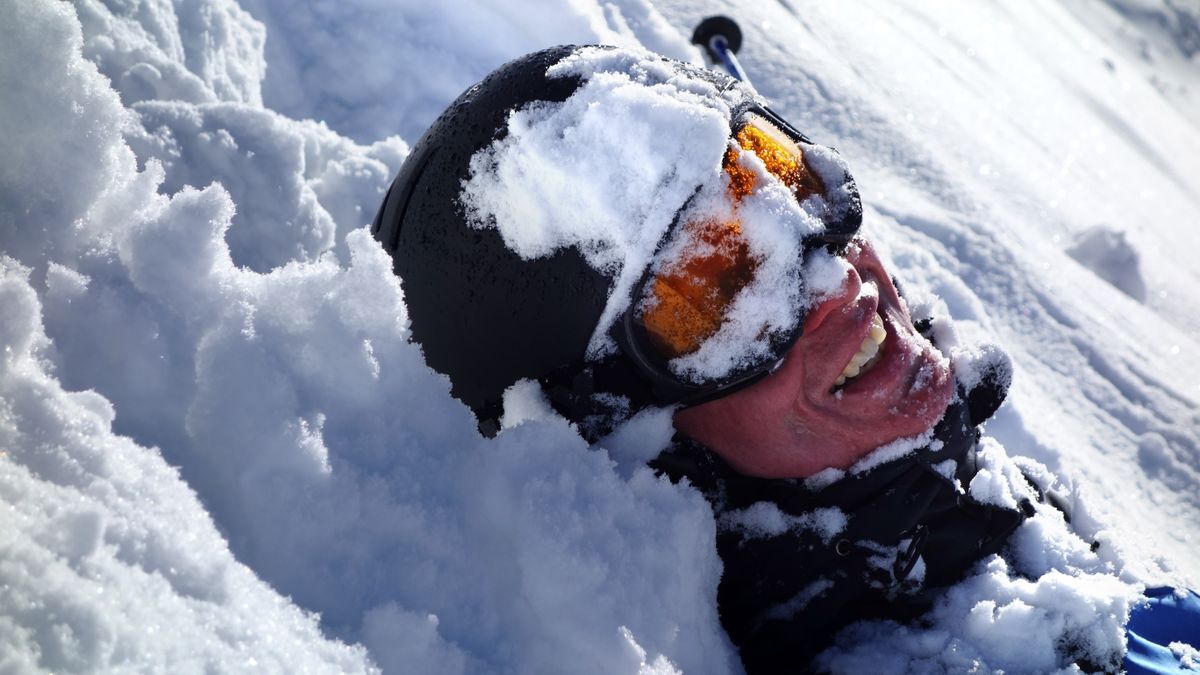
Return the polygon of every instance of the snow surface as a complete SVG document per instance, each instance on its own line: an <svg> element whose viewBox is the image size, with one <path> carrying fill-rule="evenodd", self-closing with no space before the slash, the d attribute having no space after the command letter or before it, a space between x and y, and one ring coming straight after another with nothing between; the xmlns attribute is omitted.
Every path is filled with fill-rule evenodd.
<svg viewBox="0 0 1200 675"><path fill-rule="evenodd" d="M1010 400L987 427L983 472L966 489L991 501L1017 500L1023 487L1012 461L1066 496L1073 522L1044 507L1019 531L1008 557L987 560L915 627L869 621L846 630L821 662L834 669L1057 671L1079 657L1098 663L1120 655L1120 627L1143 582L1200 581L1200 267L1200 10L1173 0L1049 1L982 7L951 2L823 4L607 1L423 3L374 0L316 3L216 0L0 0L0 464L0 670L17 672L164 671L721 673L740 669L716 618L715 522L699 494L658 480L640 464L665 432L663 415L639 420L648 439L614 438L611 457L531 401L527 419L487 441L408 338L402 289L386 257L364 231L409 145L453 97L505 60L554 43L610 41L700 63L685 37L701 15L733 11L748 36L741 60L773 107L816 140L840 148L864 194L865 231L876 240L911 298L938 295L966 343L985 337L1010 351L1015 373ZM1139 286L1117 271L1113 258L1140 262Z"/></svg>

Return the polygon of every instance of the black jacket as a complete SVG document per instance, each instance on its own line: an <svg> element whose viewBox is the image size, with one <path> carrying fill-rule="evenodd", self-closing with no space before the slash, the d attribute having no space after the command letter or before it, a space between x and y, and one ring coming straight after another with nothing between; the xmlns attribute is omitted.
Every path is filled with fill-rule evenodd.
<svg viewBox="0 0 1200 675"><path fill-rule="evenodd" d="M809 672L811 658L830 645L834 633L851 622L864 619L911 620L929 609L938 589L961 579L976 560L997 551L1033 508L1027 501L1017 511L980 503L963 493L943 472L953 471L960 485L968 485L977 471L975 451L981 425L1001 403L1009 381L1000 371L984 377L981 384L969 392L962 391L936 426L930 446L815 490L798 480L750 478L737 473L711 451L680 437L651 464L676 482L685 478L707 496L718 522L717 547L725 567L717 594L721 623L739 650L748 674ZM758 503L757 509L776 509L792 527L767 533L739 526L739 515ZM831 515L841 530L811 526L813 513Z"/></svg>

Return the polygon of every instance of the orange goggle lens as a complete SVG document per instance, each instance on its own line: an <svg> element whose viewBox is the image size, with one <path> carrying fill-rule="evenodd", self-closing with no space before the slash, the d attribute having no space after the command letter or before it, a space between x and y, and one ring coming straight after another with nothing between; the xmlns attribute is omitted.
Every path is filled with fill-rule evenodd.
<svg viewBox="0 0 1200 675"><path fill-rule="evenodd" d="M662 264L659 271L646 285L638 317L652 345L662 357L668 360L694 352L720 329L737 294L754 279L758 263L743 236L741 224L736 218L737 204L759 187L760 176L739 162L739 152L731 147L725 154L723 168L729 179L727 194L731 202L732 221L693 220L682 223L679 233L690 242L675 259ZM762 117L751 113L734 137L742 151L754 153L773 176L791 188L800 202L814 194L825 194L825 186L807 164L800 146Z"/></svg>

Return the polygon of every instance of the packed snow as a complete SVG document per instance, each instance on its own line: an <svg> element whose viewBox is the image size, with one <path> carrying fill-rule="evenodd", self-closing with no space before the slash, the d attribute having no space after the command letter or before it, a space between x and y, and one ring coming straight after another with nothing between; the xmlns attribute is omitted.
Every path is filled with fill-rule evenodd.
<svg viewBox="0 0 1200 675"><path fill-rule="evenodd" d="M1200 584L1200 270L1200 8L1174 0L1067 0L984 7L951 2L822 4L627 0L306 3L221 0L0 0L0 435L0 671L561 673L738 673L741 666L716 617L716 522L700 494L657 478L644 464L670 438L669 414L650 410L591 447L526 384L510 390L503 433L489 440L409 340L401 279L365 229L410 146L451 99L507 59L553 44L609 42L703 64L686 39L701 16L732 12L747 33L741 61L771 107L818 142L837 147L857 178L865 207L864 232L879 244L907 294L955 320L953 361L961 381L1000 344L1014 363L1010 399L986 428L979 475L962 489L992 503L1016 503L1028 489L1018 467L1070 507L1071 519L1046 504L1018 531L1006 556L986 559L917 625L865 622L848 628L819 662L834 671L1049 670L1114 664L1123 648L1122 625L1146 583ZM810 523L745 512L745 528L842 527L834 511ZM1197 644L1171 645L1191 665Z"/></svg>

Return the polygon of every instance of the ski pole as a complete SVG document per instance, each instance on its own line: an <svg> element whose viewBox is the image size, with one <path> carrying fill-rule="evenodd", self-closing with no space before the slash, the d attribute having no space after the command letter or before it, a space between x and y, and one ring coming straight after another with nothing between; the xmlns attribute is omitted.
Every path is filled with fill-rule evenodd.
<svg viewBox="0 0 1200 675"><path fill-rule="evenodd" d="M737 23L729 17L718 15L705 18L695 28L690 42L703 48L712 63L722 65L730 76L753 87L735 55L742 45L742 33Z"/></svg>

